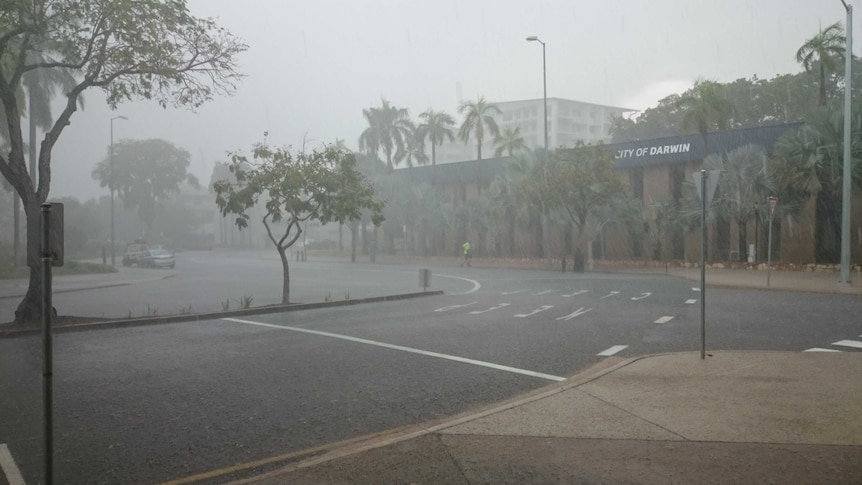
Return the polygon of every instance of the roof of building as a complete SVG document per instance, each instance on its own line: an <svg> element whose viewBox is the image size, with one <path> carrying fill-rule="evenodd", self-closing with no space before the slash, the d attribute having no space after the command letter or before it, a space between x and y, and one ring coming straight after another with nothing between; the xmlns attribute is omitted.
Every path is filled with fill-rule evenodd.
<svg viewBox="0 0 862 485"><path fill-rule="evenodd" d="M603 145L608 152L615 154L616 168L626 168L685 163L704 159L704 138L699 134L686 135L633 141ZM414 183L432 183L432 175L438 182L443 184L458 181L474 181L480 169L483 180L491 180L505 173L510 157L495 158L438 164L434 168L430 165L418 166L411 169L398 168L395 172L407 177L412 177ZM708 153L724 153L748 144L761 145L770 154L776 141L787 132L798 130L804 123L796 122L759 127L747 128L707 133Z"/></svg>

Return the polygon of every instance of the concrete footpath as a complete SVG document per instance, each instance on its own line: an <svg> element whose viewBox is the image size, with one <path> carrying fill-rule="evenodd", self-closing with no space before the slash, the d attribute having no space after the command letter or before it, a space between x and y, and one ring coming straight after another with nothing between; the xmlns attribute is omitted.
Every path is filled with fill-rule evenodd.
<svg viewBox="0 0 862 485"><path fill-rule="evenodd" d="M397 431L323 449L309 458L234 484L405 483L485 484L497 483L862 483L862 353L740 352L713 352L703 361L698 352L649 356L621 361L609 368L596 368L525 397L445 421Z"/></svg>

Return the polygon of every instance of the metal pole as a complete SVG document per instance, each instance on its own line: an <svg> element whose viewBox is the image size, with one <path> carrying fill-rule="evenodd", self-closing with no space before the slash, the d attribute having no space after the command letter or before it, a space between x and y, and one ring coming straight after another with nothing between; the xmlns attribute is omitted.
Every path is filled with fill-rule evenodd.
<svg viewBox="0 0 862 485"><path fill-rule="evenodd" d="M45 483L49 485L53 484L53 398L52 379L53 375L52 342L52 315L53 311L52 300L52 259L50 249L50 223L51 203L42 203L41 208L41 234L42 298L43 344L43 409L44 453Z"/></svg>
<svg viewBox="0 0 862 485"><path fill-rule="evenodd" d="M111 218L110 222L111 254L111 265L116 267L115 260L115 225L114 202L114 177L113 142L113 122L115 118L111 118L110 123L110 152L109 156L110 170L109 186L110 194L110 206Z"/></svg>
<svg viewBox="0 0 862 485"><path fill-rule="evenodd" d="M543 169L543 176L546 190L548 189L547 174L547 164L549 163L548 140L547 88L546 75L546 46L544 42L540 41L542 45L543 55L543 108L544 130L544 140L545 162ZM543 207L544 228L543 231L543 251L546 257L548 268L551 264L551 256L549 252L549 231L547 213L547 207Z"/></svg>
<svg viewBox="0 0 862 485"><path fill-rule="evenodd" d="M842 204L840 275L840 283L845 284L851 283L850 276L850 254L851 250L850 239L851 181L851 107L852 53L852 6L842 0L847 13L845 51L845 73L844 132Z"/></svg>
<svg viewBox="0 0 862 485"><path fill-rule="evenodd" d="M772 209L770 208L769 224L768 237L768 249L767 272L767 286L770 287L771 277L771 260L772 240L772 236L773 218Z"/></svg>
<svg viewBox="0 0 862 485"><path fill-rule="evenodd" d="M706 212L707 186L707 180L708 172L705 170L701 170L701 199L702 203L701 226L701 269L700 282L701 304L700 318L701 330L701 359L705 359L705 341L706 337L705 326L705 266L707 246Z"/></svg>

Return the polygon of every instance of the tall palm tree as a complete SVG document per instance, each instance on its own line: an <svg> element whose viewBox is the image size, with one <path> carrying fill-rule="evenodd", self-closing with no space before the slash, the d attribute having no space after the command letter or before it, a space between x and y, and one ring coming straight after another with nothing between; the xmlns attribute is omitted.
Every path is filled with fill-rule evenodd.
<svg viewBox="0 0 862 485"><path fill-rule="evenodd" d="M409 118L408 110L391 105L387 99L383 99L380 107L363 110L363 114L370 126L361 135L359 141L360 149L369 154L377 154L381 148L386 156L387 167L390 173L395 170L393 166L405 158L406 143L410 134L413 130L413 125Z"/></svg>
<svg viewBox="0 0 862 485"><path fill-rule="evenodd" d="M692 88L681 96L675 103L682 116L681 125L683 129L696 129L703 139L704 143L704 156L708 155L708 133L711 129L726 130L733 115L733 105L724 95L721 85L715 81L698 79Z"/></svg>
<svg viewBox="0 0 862 485"><path fill-rule="evenodd" d="M499 136L499 128L493 116L495 114L500 114L501 110L495 105L485 100L485 98L480 96L476 101L466 101L462 102L458 109L459 114L463 114L465 116L458 133L458 138L465 143L468 143L471 137L475 139L477 144L477 190L481 193L481 173L482 145L485 138L486 130L494 137Z"/></svg>
<svg viewBox="0 0 862 485"><path fill-rule="evenodd" d="M821 31L802 45L796 53L796 59L806 71L811 71L816 65L819 69L819 91L818 106L826 106L826 70L833 72L844 58L845 42L844 30L840 22L836 22Z"/></svg>
<svg viewBox="0 0 862 485"><path fill-rule="evenodd" d="M514 154L526 148L523 136L521 136L520 127L513 128L507 128L499 135L495 137L494 142L497 147L495 151L495 157L501 157L504 152L511 158Z"/></svg>
<svg viewBox="0 0 862 485"><path fill-rule="evenodd" d="M426 165L429 160L425 152L425 147L422 139L419 135L419 129L414 127L411 130L407 137L403 154L404 154L404 160L410 172L410 178L412 182L413 176L412 169L414 165L414 161L420 165Z"/></svg>
<svg viewBox="0 0 862 485"><path fill-rule="evenodd" d="M436 185L436 147L442 144L445 140L454 141L454 136L451 128L455 126L455 121L453 117L444 111L436 111L430 108L418 116L424 121L418 126L417 135L423 141L427 137L431 143L432 182L432 186Z"/></svg>

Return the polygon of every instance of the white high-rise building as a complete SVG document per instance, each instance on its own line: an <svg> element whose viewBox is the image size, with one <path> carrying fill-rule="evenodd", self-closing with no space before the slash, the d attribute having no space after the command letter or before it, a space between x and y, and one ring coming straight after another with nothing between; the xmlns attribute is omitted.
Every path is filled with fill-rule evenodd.
<svg viewBox="0 0 862 485"><path fill-rule="evenodd" d="M558 98L548 98L548 148L573 147L579 140L587 143L610 142L610 130L612 117L619 117L636 110ZM501 113L494 116L501 133L507 129L520 128L520 134L528 148L544 148L543 98L534 99L493 103L500 109ZM477 159L476 142L472 139L465 144L456 138L453 142L445 141L437 150L437 163L443 163ZM493 158L495 150L493 136L487 136L483 141L482 158Z"/></svg>

